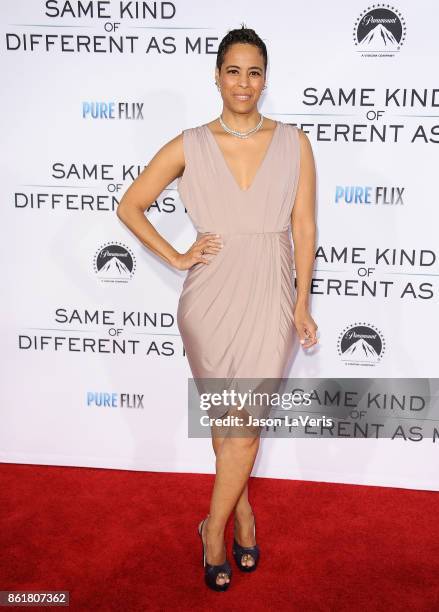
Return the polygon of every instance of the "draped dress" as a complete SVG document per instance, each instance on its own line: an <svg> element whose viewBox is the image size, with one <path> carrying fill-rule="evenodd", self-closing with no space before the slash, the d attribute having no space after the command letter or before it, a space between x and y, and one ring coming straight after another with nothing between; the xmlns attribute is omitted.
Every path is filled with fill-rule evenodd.
<svg viewBox="0 0 439 612"><path fill-rule="evenodd" d="M291 236L291 215L297 189L300 165L299 129L291 124L277 121L263 159L249 188L244 191L238 184L210 128L205 124L183 130L185 169L177 184L178 192L199 237L210 232L220 235L224 245L219 253L204 255L210 260L209 264L197 263L187 271L179 298L177 312L177 324L194 379L223 379L231 388L238 379L279 379L286 375L296 335L293 312L295 291L293 279L294 260Z"/></svg>

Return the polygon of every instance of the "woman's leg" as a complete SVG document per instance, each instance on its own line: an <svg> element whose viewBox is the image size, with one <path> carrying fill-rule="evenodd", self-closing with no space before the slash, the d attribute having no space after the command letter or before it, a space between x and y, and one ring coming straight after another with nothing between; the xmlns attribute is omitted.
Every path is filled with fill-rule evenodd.
<svg viewBox="0 0 439 612"><path fill-rule="evenodd" d="M228 518L242 496L241 504L248 504L245 489L259 448L260 438L258 429L247 430L245 435L234 436L233 428L229 431L233 434L224 436L224 427L222 433L222 439L216 441L216 476L211 500L209 518L206 522L203 531L206 544L207 563L216 565L225 562L224 531ZM223 584L227 579L220 575L217 580L218 584ZM212 438L216 433L212 431ZM243 546L245 542L240 542Z"/></svg>
<svg viewBox="0 0 439 612"><path fill-rule="evenodd" d="M253 514L251 506L248 497L248 484L247 482L242 492L234 509L236 518L238 523L246 523L252 518ZM238 540L242 546L252 546L256 543L254 541L252 525L250 525L249 534L244 533L240 535L244 537ZM212 435L212 444L216 456L225 438L223 437ZM240 529L241 531L245 530L245 525L240 525ZM252 540L248 542L247 540Z"/></svg>
<svg viewBox="0 0 439 612"><path fill-rule="evenodd" d="M237 540L241 546L250 547L256 544L254 533L254 515L248 497L248 482L247 482L234 508L234 526ZM224 437L212 435L212 444L216 456L221 446L224 441ZM243 557L242 561L243 565L249 566L254 565L254 561L253 556L249 555Z"/></svg>

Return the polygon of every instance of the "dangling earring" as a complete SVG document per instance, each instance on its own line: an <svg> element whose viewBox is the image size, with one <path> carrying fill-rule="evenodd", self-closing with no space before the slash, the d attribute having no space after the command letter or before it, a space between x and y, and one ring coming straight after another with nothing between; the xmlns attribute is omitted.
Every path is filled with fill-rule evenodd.
<svg viewBox="0 0 439 612"><path fill-rule="evenodd" d="M217 87L218 91L220 91L220 87L218 83L219 82L215 82L215 83Z"/></svg>

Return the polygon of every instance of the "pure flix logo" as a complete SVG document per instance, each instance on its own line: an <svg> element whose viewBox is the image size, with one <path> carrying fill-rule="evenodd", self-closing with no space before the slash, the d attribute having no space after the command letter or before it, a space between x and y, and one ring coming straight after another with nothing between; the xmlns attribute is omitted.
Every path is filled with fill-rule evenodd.
<svg viewBox="0 0 439 612"><path fill-rule="evenodd" d="M85 119L108 120L143 120L143 107L144 103L116 101L82 101L82 118Z"/></svg>
<svg viewBox="0 0 439 612"><path fill-rule="evenodd" d="M94 255L93 265L95 273L102 282L112 282L116 283L127 282L133 278L135 272L136 266L135 258L133 252L125 245L119 242L108 242L99 248Z"/></svg>
<svg viewBox="0 0 439 612"><path fill-rule="evenodd" d="M363 185L335 185L335 196L334 200L335 204L358 205L373 205L396 206L400 206L404 205L404 187L367 186Z"/></svg>
<svg viewBox="0 0 439 612"><path fill-rule="evenodd" d="M374 366L378 364L384 355L386 345L384 337L378 328L369 323L358 323L352 324L343 329L339 336L337 345L338 353L342 360L348 365Z"/></svg>
<svg viewBox="0 0 439 612"><path fill-rule="evenodd" d="M88 391L86 394L86 405L88 406L102 408L116 408L139 409L144 409L144 403L143 405L144 394L124 393L108 392Z"/></svg>
<svg viewBox="0 0 439 612"><path fill-rule="evenodd" d="M355 22L353 30L353 34L354 44L358 52L361 52L364 57L375 57L384 54L388 56L399 52L405 41L406 31L406 25L403 17L397 8L389 4L379 3L368 7L360 15Z"/></svg>

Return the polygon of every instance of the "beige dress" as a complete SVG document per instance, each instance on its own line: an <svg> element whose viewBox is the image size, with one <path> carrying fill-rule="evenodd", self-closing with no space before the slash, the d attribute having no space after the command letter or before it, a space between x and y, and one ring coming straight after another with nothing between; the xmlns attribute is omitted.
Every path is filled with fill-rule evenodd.
<svg viewBox="0 0 439 612"><path fill-rule="evenodd" d="M207 254L211 264L197 263L187 271L177 308L177 322L192 373L194 378L275 378L283 377L289 365L295 334L293 311L293 253L290 232L291 214L298 183L300 160L299 136L297 126L278 121L264 158L250 187L243 191L235 179L213 134L206 124L183 130L185 172L178 180L178 191L199 237L206 232L221 234L224 245L219 254Z"/></svg>

